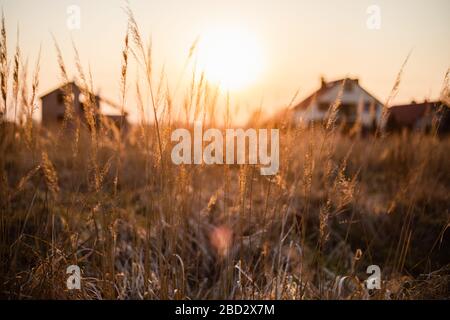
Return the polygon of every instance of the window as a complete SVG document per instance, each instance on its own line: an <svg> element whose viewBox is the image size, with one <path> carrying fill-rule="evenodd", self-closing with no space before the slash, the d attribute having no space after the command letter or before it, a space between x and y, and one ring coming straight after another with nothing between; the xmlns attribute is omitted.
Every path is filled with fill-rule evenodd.
<svg viewBox="0 0 450 320"><path fill-rule="evenodd" d="M357 111L356 113L357 109L356 104L341 104L339 108L339 113L343 116L347 117L348 118L352 118L356 117Z"/></svg>

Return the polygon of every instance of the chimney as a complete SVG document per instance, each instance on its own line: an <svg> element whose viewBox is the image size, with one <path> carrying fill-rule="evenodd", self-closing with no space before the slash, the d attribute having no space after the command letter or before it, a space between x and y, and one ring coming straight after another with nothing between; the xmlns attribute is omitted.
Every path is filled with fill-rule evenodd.
<svg viewBox="0 0 450 320"><path fill-rule="evenodd" d="M322 89L326 87L327 84L324 76L321 76L320 80L321 82L321 87Z"/></svg>

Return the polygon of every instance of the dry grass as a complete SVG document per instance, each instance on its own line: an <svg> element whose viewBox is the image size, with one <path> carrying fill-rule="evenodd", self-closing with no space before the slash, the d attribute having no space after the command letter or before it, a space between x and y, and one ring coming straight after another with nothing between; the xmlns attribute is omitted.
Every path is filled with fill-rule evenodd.
<svg viewBox="0 0 450 320"><path fill-rule="evenodd" d="M0 257L0 296L4 298L107 299L426 299L449 297L449 208L450 170L448 164L449 140L419 133L365 138L340 134L336 129L334 119L330 119L325 129L317 127L306 130L286 124L282 127L280 173L273 177L261 177L257 166L173 166L170 157L171 148L170 133L177 126L192 128L192 120L208 120L213 123L219 93L207 84L203 75L194 74L183 100L184 123L173 123L173 97L167 88L163 73L155 80L151 56L151 46L144 43L131 11L127 10L129 25L123 48L120 85L122 112L126 107L128 63L132 55L145 75L145 85L137 81L134 85L142 121L125 136L103 118L96 131L93 114L95 101L88 100L84 121L77 121L73 114L70 92L66 92L66 114L63 124L73 123L71 132L64 129L55 134L33 124L32 118L39 81L39 57L31 83L31 97L27 93L26 65L19 64L20 50L16 49L14 61L12 100L7 96L9 80L6 30L2 26L0 60L2 108L9 104L18 108L19 125L12 125L2 118L0 132ZM366 266L378 264L382 271L382 289L370 293L364 286ZM82 288L79 292L66 290L66 268L72 263L82 268ZM92 78L85 75L75 48L78 80L87 96L93 87ZM55 41L62 80L69 79L61 51ZM226 124L232 123L232 113L227 102ZM190 65L195 49L195 42L188 55L186 66ZM151 93L148 102L142 92ZM332 108L336 110L340 104L337 100ZM153 120L154 125L148 125L146 120Z"/></svg>

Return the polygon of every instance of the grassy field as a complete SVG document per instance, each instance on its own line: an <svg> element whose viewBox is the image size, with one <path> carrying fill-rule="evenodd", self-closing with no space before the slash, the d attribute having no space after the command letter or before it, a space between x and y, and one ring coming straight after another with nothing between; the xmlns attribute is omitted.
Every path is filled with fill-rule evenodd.
<svg viewBox="0 0 450 320"><path fill-rule="evenodd" d="M320 127L304 129L283 125L280 138L280 170L276 176L261 176L256 165L217 166L172 164L170 133L177 127L190 127L189 120L210 118L218 104L200 75L193 76L192 86L186 90L184 109L188 122L172 123L173 97L158 85L158 77L152 73L151 52L143 42L132 13L128 11L130 28L125 38L121 71L122 96L125 102L129 59L134 58L146 77L144 87L136 86L142 122L135 124L125 136L103 118L96 125L92 103L87 102L84 119L79 120L72 114L70 93L66 94L66 114L61 128L53 132L41 127L32 119L39 86L39 61L28 75L18 47L9 60L6 45L6 30L2 30L0 61L2 105L16 111L20 122L13 124L2 118L0 132L0 256L0 297L11 299L47 298L56 299L420 299L449 298L450 269L449 250L450 167L448 163L450 140L430 134L412 133L372 136L342 135L333 124L327 130ZM66 267L74 264L80 266L82 273L82 289L71 291L66 288ZM381 268L381 290L365 289L366 267L374 264ZM84 73L76 54L77 80L87 93L92 87L91 80ZM61 81L69 80L62 53L56 45ZM150 126L144 120L148 112L156 117ZM144 90L152 93L148 102L141 94ZM224 122L231 124L231 117Z"/></svg>

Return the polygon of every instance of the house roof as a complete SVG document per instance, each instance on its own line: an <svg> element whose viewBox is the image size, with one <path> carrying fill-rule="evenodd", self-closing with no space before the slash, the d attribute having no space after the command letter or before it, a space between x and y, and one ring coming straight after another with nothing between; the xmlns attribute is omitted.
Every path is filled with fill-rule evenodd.
<svg viewBox="0 0 450 320"><path fill-rule="evenodd" d="M331 89L335 88L336 86L340 86L345 81L351 81L357 84L363 91L374 99L376 103L382 105L382 103L370 93L362 87L359 83L358 79L342 78L344 79L339 79L334 81L328 82L324 82L326 81L322 80L322 86L312 94L305 99L294 107L295 110L308 108L313 101L318 97L322 95Z"/></svg>
<svg viewBox="0 0 450 320"><path fill-rule="evenodd" d="M69 82L51 90L41 95L40 98L41 100L45 98L51 94L57 91L58 91L62 90L65 86L70 85L73 87L78 87L76 83L74 81L70 81L72 82Z"/></svg>
<svg viewBox="0 0 450 320"><path fill-rule="evenodd" d="M436 102L431 102L415 103L400 105L393 106L388 109L388 114L393 117L396 122L400 125L408 126L409 125L413 125L419 120L430 110L439 108L443 104L438 101Z"/></svg>
<svg viewBox="0 0 450 320"><path fill-rule="evenodd" d="M51 94L57 91L58 91L62 90L65 86L70 85L77 88L81 88L80 87L75 81L71 81L56 88L51 90L40 96L40 100L44 99ZM111 100L100 96L101 95L93 94L98 100L106 104L114 109L120 111L122 114L121 106L120 106ZM125 112L124 112L126 116L129 113Z"/></svg>

